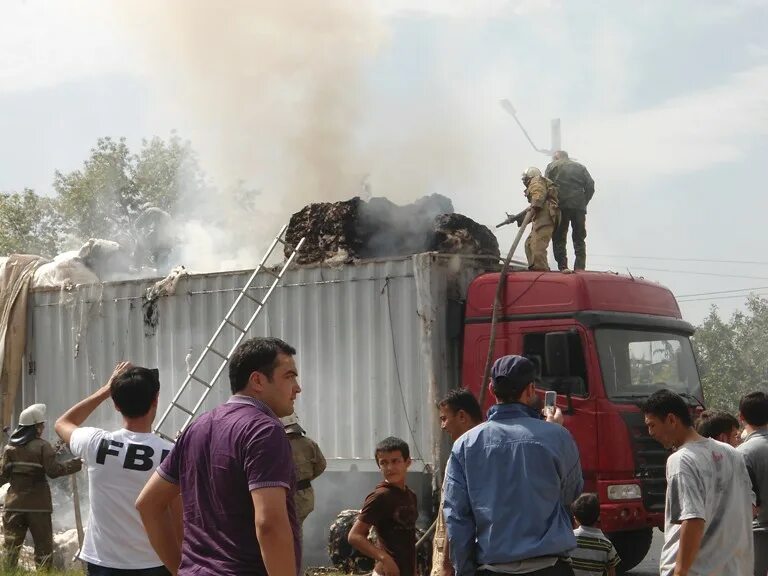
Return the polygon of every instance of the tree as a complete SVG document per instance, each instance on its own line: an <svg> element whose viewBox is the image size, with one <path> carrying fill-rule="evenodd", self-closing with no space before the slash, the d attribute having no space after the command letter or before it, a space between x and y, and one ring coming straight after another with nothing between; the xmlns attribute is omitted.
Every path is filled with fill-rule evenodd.
<svg viewBox="0 0 768 576"><path fill-rule="evenodd" d="M766 390L768 381L768 300L752 295L747 300L745 310L734 313L729 321L725 322L720 318L717 308L713 306L709 314L697 329L693 341L699 365L704 392L708 407L717 408L733 412L737 411L739 399L746 393L759 389Z"/></svg>
<svg viewBox="0 0 768 576"><path fill-rule="evenodd" d="M100 138L82 168L66 174L56 171L53 187L57 193L60 212L67 232L82 239L93 237L118 239L124 236L145 205L156 206L172 214L177 210L182 193L198 194L206 184L191 146L173 133L167 143L158 137L142 141L142 148L138 154L131 153L124 139Z"/></svg>
<svg viewBox="0 0 768 576"><path fill-rule="evenodd" d="M62 220L57 210L56 201L51 198L40 196L30 189L26 189L20 193L0 193L0 255L17 253L36 254L53 258L60 249Z"/></svg>

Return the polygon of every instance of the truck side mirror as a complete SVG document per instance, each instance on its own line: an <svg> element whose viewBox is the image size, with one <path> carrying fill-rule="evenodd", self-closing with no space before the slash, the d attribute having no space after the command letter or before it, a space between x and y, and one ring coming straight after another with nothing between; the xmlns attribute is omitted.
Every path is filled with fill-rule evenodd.
<svg viewBox="0 0 768 576"><path fill-rule="evenodd" d="M545 356L547 371L549 376L563 378L571 376L569 346L569 332L552 332L545 335Z"/></svg>

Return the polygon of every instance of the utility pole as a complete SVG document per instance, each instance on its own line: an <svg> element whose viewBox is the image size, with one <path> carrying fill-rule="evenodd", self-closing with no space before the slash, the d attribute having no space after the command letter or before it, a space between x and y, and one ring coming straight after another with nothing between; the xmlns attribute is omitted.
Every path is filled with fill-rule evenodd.
<svg viewBox="0 0 768 576"><path fill-rule="evenodd" d="M509 114L513 117L522 132L535 151L551 156L555 153L554 152L561 149L561 120L557 118L551 120L551 144L549 149L541 149L536 146L516 114L516 110L508 99L504 99L500 101L501 107Z"/></svg>
<svg viewBox="0 0 768 576"><path fill-rule="evenodd" d="M561 142L561 123L560 118L555 118L551 120L551 149L552 153L562 149Z"/></svg>

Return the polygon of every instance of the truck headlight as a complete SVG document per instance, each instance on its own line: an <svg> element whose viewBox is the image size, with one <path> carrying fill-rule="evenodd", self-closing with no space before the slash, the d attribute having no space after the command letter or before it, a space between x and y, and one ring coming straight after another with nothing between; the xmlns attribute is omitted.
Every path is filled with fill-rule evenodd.
<svg viewBox="0 0 768 576"><path fill-rule="evenodd" d="M623 484L621 485L614 485L608 486L607 491L608 499L612 501L621 500L641 499L642 495L640 486L636 484Z"/></svg>

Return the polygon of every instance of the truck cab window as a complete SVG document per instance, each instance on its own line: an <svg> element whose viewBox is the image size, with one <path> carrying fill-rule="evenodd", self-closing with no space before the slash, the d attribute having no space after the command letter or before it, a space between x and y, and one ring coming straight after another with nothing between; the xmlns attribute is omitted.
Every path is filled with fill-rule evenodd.
<svg viewBox="0 0 768 576"><path fill-rule="evenodd" d="M532 333L523 335L523 355L531 359L539 366L541 382L539 388L547 390L555 390L559 393L565 393L565 386L570 385L572 396L588 396L586 363L581 338L577 332L570 333L568 339L571 374L567 379L555 377L551 375L546 365L545 346L545 338L546 332ZM568 380L567 384L562 380Z"/></svg>
<svg viewBox="0 0 768 576"><path fill-rule="evenodd" d="M665 388L701 399L701 386L690 341L687 336L671 333L613 328L597 328L596 339L603 379L607 395L612 398L645 398L657 390Z"/></svg>

